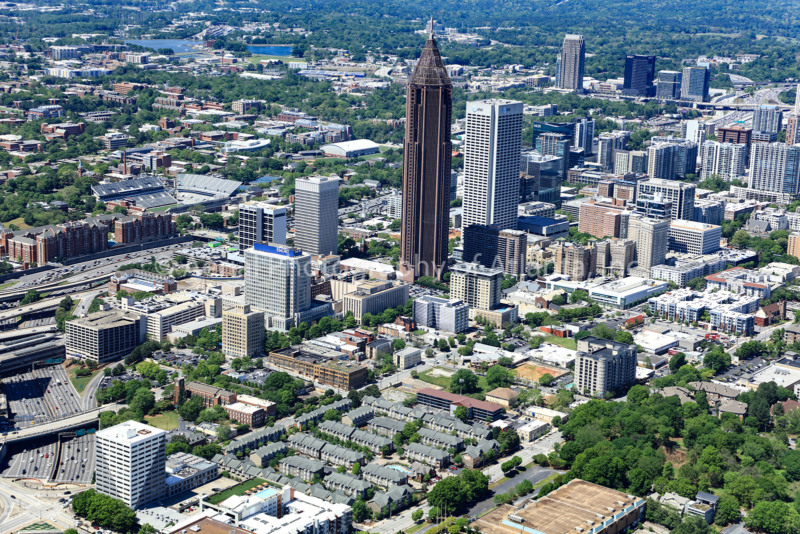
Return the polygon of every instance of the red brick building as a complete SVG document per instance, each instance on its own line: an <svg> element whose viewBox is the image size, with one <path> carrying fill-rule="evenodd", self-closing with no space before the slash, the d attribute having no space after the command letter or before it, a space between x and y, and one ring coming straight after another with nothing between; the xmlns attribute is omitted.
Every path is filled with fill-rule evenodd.
<svg viewBox="0 0 800 534"><path fill-rule="evenodd" d="M756 326L765 327L769 326L777 321L785 320L786 316L786 301L781 301L779 302L762 307L756 312L754 320Z"/></svg>
<svg viewBox="0 0 800 534"><path fill-rule="evenodd" d="M224 409L230 418L242 424L246 424L253 428L259 427L263 426L266 416L265 411L259 407L246 404L239 402L238 402L224 406Z"/></svg>
<svg viewBox="0 0 800 534"><path fill-rule="evenodd" d="M13 260L20 259L24 262L42 264L52 261L57 258L66 259L88 254L104 251L108 249L108 228L105 221L98 218L91 218L86 220L15 231L4 229L0 232L0 254L8 255Z"/></svg>
<svg viewBox="0 0 800 534"><path fill-rule="evenodd" d="M216 405L226 406L237 402L237 398L236 393L212 386L196 382L188 382L184 384L185 396L187 400L193 396L201 396L204 400L204 406L209 407ZM177 406L180 390L180 386L184 381L183 377L175 380L174 395L174 402Z"/></svg>
<svg viewBox="0 0 800 534"><path fill-rule="evenodd" d="M86 123L61 123L59 124L41 124L40 129L40 133L51 139L57 138L66 140L71 136L79 135L85 132Z"/></svg>
<svg viewBox="0 0 800 534"><path fill-rule="evenodd" d="M114 239L117 243L126 244L151 241L164 238L177 233L177 224L171 215L160 213L147 213L143 212L120 217L114 224Z"/></svg>

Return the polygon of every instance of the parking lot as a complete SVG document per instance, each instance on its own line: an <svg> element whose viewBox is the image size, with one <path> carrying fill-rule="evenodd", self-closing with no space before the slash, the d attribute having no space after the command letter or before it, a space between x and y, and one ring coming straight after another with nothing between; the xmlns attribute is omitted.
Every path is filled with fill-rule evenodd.
<svg viewBox="0 0 800 534"><path fill-rule="evenodd" d="M81 413L79 398L68 378L66 370L60 365L52 365L3 379L4 387L9 405L9 420L14 422L15 428L21 429Z"/></svg>
<svg viewBox="0 0 800 534"><path fill-rule="evenodd" d="M727 382L734 382L739 379L742 375L755 372L762 369L768 365L768 362L764 361L762 357L755 357L750 360L744 360L739 365L730 367L726 372L715 377L716 380Z"/></svg>

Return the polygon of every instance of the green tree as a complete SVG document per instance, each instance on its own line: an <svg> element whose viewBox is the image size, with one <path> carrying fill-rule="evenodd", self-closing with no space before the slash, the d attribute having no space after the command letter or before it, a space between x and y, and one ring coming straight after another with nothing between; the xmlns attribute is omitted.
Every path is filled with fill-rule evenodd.
<svg viewBox="0 0 800 534"><path fill-rule="evenodd" d="M406 348L406 343L404 340L400 339L395 339L392 344L394 351L398 351L402 350Z"/></svg>
<svg viewBox="0 0 800 534"><path fill-rule="evenodd" d="M466 369L461 369L452 375L450 383L450 391L454 393L473 393L479 391L478 378L474 373Z"/></svg>
<svg viewBox="0 0 800 534"><path fill-rule="evenodd" d="M549 373L544 373L539 379L539 384L546 387L551 385L555 380L555 378Z"/></svg>
<svg viewBox="0 0 800 534"><path fill-rule="evenodd" d="M635 405L640 405L648 399L650 395L649 390L646 386L636 385L631 387L627 395L627 400Z"/></svg>
<svg viewBox="0 0 800 534"><path fill-rule="evenodd" d="M730 496L722 496L719 501L714 523L720 526L725 526L737 522L741 515L740 506L737 500Z"/></svg>
<svg viewBox="0 0 800 534"><path fill-rule="evenodd" d="M486 374L487 383L491 389L507 387L511 385L511 374L509 370L500 365L495 365L490 367Z"/></svg>
<svg viewBox="0 0 800 534"><path fill-rule="evenodd" d="M615 341L627 344L632 346L635 342L632 334L623 330L616 331Z"/></svg>
<svg viewBox="0 0 800 534"><path fill-rule="evenodd" d="M457 406L454 412L454 416L459 419L466 423L469 419L469 413L467 408L463 406Z"/></svg>
<svg viewBox="0 0 800 534"><path fill-rule="evenodd" d="M358 476L361 470L361 466L360 463L357 462L353 464L352 470L352 474Z"/></svg>
<svg viewBox="0 0 800 534"><path fill-rule="evenodd" d="M683 352L678 352L670 358L669 363L669 369L674 372L676 371L685 365L687 361L686 356Z"/></svg>
<svg viewBox="0 0 800 534"><path fill-rule="evenodd" d="M424 513L423 510L419 509L412 512L412 519L415 523L420 521L422 518Z"/></svg>

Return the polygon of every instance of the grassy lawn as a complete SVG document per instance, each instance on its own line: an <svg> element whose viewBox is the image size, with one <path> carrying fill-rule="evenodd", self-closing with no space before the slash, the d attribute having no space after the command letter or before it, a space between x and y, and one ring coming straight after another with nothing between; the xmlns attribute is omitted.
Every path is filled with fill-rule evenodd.
<svg viewBox="0 0 800 534"><path fill-rule="evenodd" d="M427 521L422 521L421 523L414 526L409 529L405 529L406 534L412 534L430 525Z"/></svg>
<svg viewBox="0 0 800 534"><path fill-rule="evenodd" d="M179 414L175 411L167 411L155 416L147 416L145 419L147 424L166 431L177 428L178 426L178 418Z"/></svg>
<svg viewBox="0 0 800 534"><path fill-rule="evenodd" d="M573 350L577 350L577 346L576 341L572 338L562 338L549 334L545 337L544 341L548 343L559 345L565 348Z"/></svg>
<svg viewBox="0 0 800 534"><path fill-rule="evenodd" d="M79 366L73 366L68 369L68 375L71 382L80 396L83 394L86 386L92 379L95 375L102 372L102 369L95 370L89 375L80 377L76 376L77 371L81 369Z"/></svg>
<svg viewBox="0 0 800 534"><path fill-rule="evenodd" d="M7 228L8 228L10 224L14 224L22 230L26 229L31 228L29 225L25 224L24 219L21 217L14 219L4 223L2 224Z"/></svg>
<svg viewBox="0 0 800 534"><path fill-rule="evenodd" d="M450 377L438 376L430 373L441 368L435 368L419 374L418 379L431 384L436 385L447 390L449 389L451 379ZM485 376L480 376L478 382L479 389L485 393L491 389L488 385Z"/></svg>
<svg viewBox="0 0 800 534"><path fill-rule="evenodd" d="M177 204L175 205L169 205L153 208L148 209L145 211L152 212L165 211L172 207L176 206Z"/></svg>
<svg viewBox="0 0 800 534"><path fill-rule="evenodd" d="M546 484L552 482L558 475L559 477L559 473L554 473L541 481L534 485L534 491L538 489ZM531 465L533 464L528 464Z"/></svg>
<svg viewBox="0 0 800 534"><path fill-rule="evenodd" d="M5 283L1 285L0 286L0 290L10 287L18 283L18 281L13 281Z"/></svg>
<svg viewBox="0 0 800 534"><path fill-rule="evenodd" d="M265 483L265 481L259 478L255 478L249 481L243 482L226 490L211 496L207 501L212 504L217 504L234 495L239 496L243 495L246 491Z"/></svg>

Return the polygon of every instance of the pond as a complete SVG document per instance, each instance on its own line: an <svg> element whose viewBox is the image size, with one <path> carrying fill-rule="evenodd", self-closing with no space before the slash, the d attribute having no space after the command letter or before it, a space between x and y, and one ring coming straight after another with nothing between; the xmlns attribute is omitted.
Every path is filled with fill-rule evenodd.
<svg viewBox="0 0 800 534"><path fill-rule="evenodd" d="M246 48L253 54L259 55L282 56L291 56L293 47L290 45L250 45Z"/></svg>

